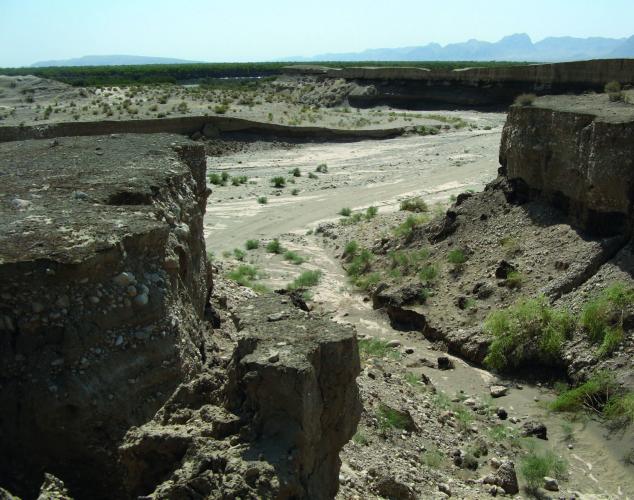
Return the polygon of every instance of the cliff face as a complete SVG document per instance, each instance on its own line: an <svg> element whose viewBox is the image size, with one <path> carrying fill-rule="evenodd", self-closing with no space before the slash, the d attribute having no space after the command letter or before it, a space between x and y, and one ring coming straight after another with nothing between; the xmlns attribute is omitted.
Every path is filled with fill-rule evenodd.
<svg viewBox="0 0 634 500"><path fill-rule="evenodd" d="M540 196L567 212L575 224L593 233L602 234L629 233L631 229L634 187L634 110L629 104L608 102L607 95L567 96L539 98L532 107L511 106L503 132L500 153L503 174L527 197Z"/></svg>
<svg viewBox="0 0 634 500"><path fill-rule="evenodd" d="M310 317L281 296L256 298L233 316L242 333L237 346L224 339L225 361L219 354L219 337L205 318L212 286L203 233L203 219L208 193L205 175L206 161L203 146L173 134L83 137L5 143L0 145L0 175L5 185L0 200L0 360L0 487L32 499L44 479L43 492L53 483L74 498L213 498L333 498L338 488L339 452L355 431L361 410L355 380L360 370L355 332L323 319Z"/></svg>
<svg viewBox="0 0 634 500"><path fill-rule="evenodd" d="M4 410L0 424L0 481L23 492L39 484L43 469L61 475L75 491L83 491L87 484L98 491L117 491L115 464L116 443L130 426L149 420L175 387L198 370L206 354L199 324L211 282L204 246L202 221L207 197L204 148L175 136L162 135L149 138L138 136L82 138L2 144L1 149L3 186L0 241L0 364L4 367L0 376L0 407Z"/></svg>

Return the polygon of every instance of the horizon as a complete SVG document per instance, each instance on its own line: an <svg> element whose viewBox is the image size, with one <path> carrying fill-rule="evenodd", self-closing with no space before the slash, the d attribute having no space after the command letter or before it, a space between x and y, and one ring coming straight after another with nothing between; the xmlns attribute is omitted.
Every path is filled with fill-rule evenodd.
<svg viewBox="0 0 634 500"><path fill-rule="evenodd" d="M390 9L369 9L359 0L353 0L342 5L331 0L326 0L317 8L311 5L299 5L289 0L281 0L263 5L251 0L229 5L193 0L177 7L165 0L139 0L132 4L117 0L96 8L76 0L62 0L52 3L41 0L3 0L0 10L0 44L14 49L0 54L0 67L26 67L38 62L79 58L88 55L125 55L172 58L204 62L248 62L288 60L292 58L308 58L323 54L346 53L385 48L422 47L434 42L443 46L474 40L496 42L507 36L526 33L534 43L550 37L601 38L629 38L633 33L629 19L634 18L634 3L616 0L609 5L563 0L554 7L544 0L536 0L528 10L518 2L453 0L451 12L447 6L426 5L410 0L393 1ZM570 23L571 12L575 12L575 24ZM357 20L363 13L363 24Z"/></svg>

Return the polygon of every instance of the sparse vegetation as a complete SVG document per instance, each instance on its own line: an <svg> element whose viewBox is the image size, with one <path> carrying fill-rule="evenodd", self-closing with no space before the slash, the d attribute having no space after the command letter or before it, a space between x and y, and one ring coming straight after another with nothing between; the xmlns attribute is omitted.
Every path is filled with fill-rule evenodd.
<svg viewBox="0 0 634 500"><path fill-rule="evenodd" d="M316 167L315 172L321 173L325 173L324 174L328 172L328 166L324 163L325 164L321 164Z"/></svg>
<svg viewBox="0 0 634 500"><path fill-rule="evenodd" d="M616 102L624 100L624 95L622 91L622 88L620 83L616 81L611 81L604 86L605 93L607 93L610 101L612 102Z"/></svg>
<svg viewBox="0 0 634 500"><path fill-rule="evenodd" d="M515 102L515 104L522 106L528 106L532 105L537 97L535 94L529 93L525 93L516 97Z"/></svg>
<svg viewBox="0 0 634 500"><path fill-rule="evenodd" d="M561 352L563 343L572 333L574 326L574 321L567 311L553 308L549 306L545 297L541 296L533 299L523 299L508 308L496 311L490 314L484 324L484 329L493 339L484 363L491 368L501 371L512 367L516 367L530 361L546 365L559 365L561 361Z"/></svg>
<svg viewBox="0 0 634 500"><path fill-rule="evenodd" d="M397 226L394 230L395 235L404 237L408 239L412 236L413 230L417 227L427 222L428 218L424 215L410 215L401 225Z"/></svg>
<svg viewBox="0 0 634 500"><path fill-rule="evenodd" d="M393 359L397 359L400 357L400 353L396 350L394 348L388 347L387 342L379 339L370 338L368 339L359 339L358 341L359 353L362 361L364 362L371 358L382 358L389 357Z"/></svg>
<svg viewBox="0 0 634 500"><path fill-rule="evenodd" d="M348 217L352 214L352 210L349 208L343 208L337 213L340 215L344 217Z"/></svg>
<svg viewBox="0 0 634 500"><path fill-rule="evenodd" d="M402 430L407 428L409 424L408 418L402 413L386 405L380 404L377 413L377 417L379 424L379 429L384 432L390 429L395 429Z"/></svg>
<svg viewBox="0 0 634 500"><path fill-rule="evenodd" d="M266 245L266 251L270 253L279 254L283 254L286 250L277 238L276 238L272 240Z"/></svg>
<svg viewBox="0 0 634 500"><path fill-rule="evenodd" d="M300 290L316 286L320 281L323 273L319 270L310 270L303 272L291 283L286 287L290 290Z"/></svg>
<svg viewBox="0 0 634 500"><path fill-rule="evenodd" d="M276 176L271 179L271 183L273 187L278 188L280 189L285 187L286 185L286 180L284 177L280 176Z"/></svg>
<svg viewBox="0 0 634 500"><path fill-rule="evenodd" d="M284 260L290 261L292 264L296 265L300 265L306 261L307 260L296 252L292 251L286 251L283 256Z"/></svg>
<svg viewBox="0 0 634 500"><path fill-rule="evenodd" d="M242 286L248 287L259 293L267 292L267 288L263 285L255 282L262 277L256 267L249 265L241 265L234 269L227 274L227 277L235 281Z"/></svg>
<svg viewBox="0 0 634 500"><path fill-rule="evenodd" d="M420 197L414 197L401 201L400 206L400 211L408 211L418 213L428 212L429 209L427 203Z"/></svg>
<svg viewBox="0 0 634 500"><path fill-rule="evenodd" d="M528 491L533 492L543 485L544 476L554 477L560 479L562 479L566 477L568 467L567 462L552 451L548 449L540 451L533 445L527 454L520 462L519 471L525 482Z"/></svg>
<svg viewBox="0 0 634 500"><path fill-rule="evenodd" d="M422 462L427 466L431 468L438 468L444 463L446 458L442 451L433 445L431 448L422 453Z"/></svg>
<svg viewBox="0 0 634 500"><path fill-rule="evenodd" d="M366 210L365 216L367 221L368 220L373 219L378 213L378 207L373 206L369 206Z"/></svg>
<svg viewBox="0 0 634 500"><path fill-rule="evenodd" d="M260 204L267 204L268 202L268 198L265 196L261 196L257 198L257 202Z"/></svg>
<svg viewBox="0 0 634 500"><path fill-rule="evenodd" d="M245 242L245 246L246 250L253 250L258 249L260 245L260 241L256 239L250 239Z"/></svg>
<svg viewBox="0 0 634 500"><path fill-rule="evenodd" d="M301 176L301 172L300 168L296 167L297 168L292 169L290 173L295 177L299 177Z"/></svg>

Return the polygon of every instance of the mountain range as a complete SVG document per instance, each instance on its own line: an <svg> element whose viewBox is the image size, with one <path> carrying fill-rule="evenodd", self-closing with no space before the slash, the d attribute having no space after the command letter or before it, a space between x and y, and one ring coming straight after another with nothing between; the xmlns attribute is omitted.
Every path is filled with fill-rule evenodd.
<svg viewBox="0 0 634 500"><path fill-rule="evenodd" d="M310 61L489 61L493 60L510 61L556 62L608 58L634 58L634 36L620 39L596 37L586 38L564 37L548 37L534 44L527 34L514 34L503 38L497 42L488 42L472 39L466 42L443 45L432 43L422 46L395 48L368 49L361 52L345 53L328 53L307 57L289 57L284 60L301 62Z"/></svg>
<svg viewBox="0 0 634 500"><path fill-rule="evenodd" d="M87 66L120 65L167 64L175 64L194 63L199 61L193 61L181 59L160 57L154 57L127 55L88 55L82 57L70 59L41 61L32 64L31 67L68 66Z"/></svg>

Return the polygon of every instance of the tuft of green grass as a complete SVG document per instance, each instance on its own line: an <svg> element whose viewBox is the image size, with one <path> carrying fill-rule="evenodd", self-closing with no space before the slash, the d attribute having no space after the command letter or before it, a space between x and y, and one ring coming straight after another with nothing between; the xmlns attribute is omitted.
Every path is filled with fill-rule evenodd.
<svg viewBox="0 0 634 500"><path fill-rule="evenodd" d="M422 384L420 377L415 374L416 373L410 372L406 372L403 378L404 378L405 382L409 384L410 386L415 387L420 387Z"/></svg>
<svg viewBox="0 0 634 500"><path fill-rule="evenodd" d="M511 446L515 448L520 448L521 444L520 435L518 429L499 424L495 425L488 430L488 433L492 440L496 442L507 442Z"/></svg>
<svg viewBox="0 0 634 500"><path fill-rule="evenodd" d="M561 479L566 477L568 465L566 461L550 450L538 451L535 446L520 460L519 471L526 484L526 487L529 492L534 492L543 485L543 478L546 476L554 477Z"/></svg>
<svg viewBox="0 0 634 500"><path fill-rule="evenodd" d="M277 238L276 238L272 240L266 245L266 251L270 253L279 254L285 253L285 249Z"/></svg>
<svg viewBox="0 0 634 500"><path fill-rule="evenodd" d="M392 252L389 255L392 269L398 269L402 275L410 275L422 270L430 254L429 250L425 248L418 250L400 250Z"/></svg>
<svg viewBox="0 0 634 500"><path fill-rule="evenodd" d="M300 192L301 191L297 188L294 188L291 192L291 193L293 196L297 196Z"/></svg>
<svg viewBox="0 0 634 500"><path fill-rule="evenodd" d="M257 202L260 204L267 204L268 202L268 198L265 196L261 196L257 198Z"/></svg>
<svg viewBox="0 0 634 500"><path fill-rule="evenodd" d="M362 213L358 212L357 212L345 217L339 222L343 225L353 225L358 223L362 221L364 217Z"/></svg>
<svg viewBox="0 0 634 500"><path fill-rule="evenodd" d="M507 308L493 312L487 318L484 324L484 331L493 338L484 361L487 366L500 371L521 365L531 361L546 365L561 365L561 352L563 343L572 333L574 326L574 322L568 311L556 309L549 306L545 297L541 296L533 299L524 299Z"/></svg>
<svg viewBox="0 0 634 500"><path fill-rule="evenodd" d="M427 203L420 197L414 197L401 201L400 206L400 211L408 211L418 213L428 212L429 210Z"/></svg>
<svg viewBox="0 0 634 500"><path fill-rule="evenodd" d="M438 275L438 266L432 262L424 264L419 273L419 277L422 283L426 285L431 285L435 283L437 279Z"/></svg>
<svg viewBox="0 0 634 500"><path fill-rule="evenodd" d="M300 168L297 167L293 169L289 172L295 177L299 177L301 176L301 172Z"/></svg>
<svg viewBox="0 0 634 500"><path fill-rule="evenodd" d="M233 250L233 254L236 259L240 261L243 261L246 255L246 253L242 250L238 248L236 248Z"/></svg>
<svg viewBox="0 0 634 500"><path fill-rule="evenodd" d="M507 277L504 282L507 287L511 289L517 289L521 288L523 282L524 276L518 271L512 271L508 273Z"/></svg>
<svg viewBox="0 0 634 500"><path fill-rule="evenodd" d="M373 254L367 249L361 249L352 259L349 265L346 270L349 277L353 278L358 278L363 275L369 273L371 270L371 265L374 258Z"/></svg>
<svg viewBox="0 0 634 500"><path fill-rule="evenodd" d="M209 174L209 182L212 184L220 186L225 186L228 180L229 176L226 172L221 173L223 174L213 173Z"/></svg>
<svg viewBox="0 0 634 500"><path fill-rule="evenodd" d="M286 180L284 177L280 176L276 176L270 179L270 181L273 186L273 187L278 188L280 189L285 187L286 185Z"/></svg>
<svg viewBox="0 0 634 500"><path fill-rule="evenodd" d="M455 249L450 251L447 255L447 261L455 266L460 266L467 261L467 257L465 253L462 249Z"/></svg>
<svg viewBox="0 0 634 500"><path fill-rule="evenodd" d="M317 179L318 177L315 173L311 172L310 172L308 176L310 180L311 179Z"/></svg>
<svg viewBox="0 0 634 500"><path fill-rule="evenodd" d="M285 252L283 257L284 259L289 261L293 264L296 265L300 265L306 261L307 260L296 252L290 250Z"/></svg>
<svg viewBox="0 0 634 500"><path fill-rule="evenodd" d="M260 274L256 267L249 265L241 265L234 269L227 274L227 277L235 281L242 286L248 287L259 293L263 293L268 290L265 286L255 282L260 278Z"/></svg>
<svg viewBox="0 0 634 500"><path fill-rule="evenodd" d="M409 426L410 422L406 415L401 412L386 405L380 403L377 413L377 418L379 422L379 429L383 431L390 429L404 430Z"/></svg>
<svg viewBox="0 0 634 500"><path fill-rule="evenodd" d="M346 244L344 248L343 257L347 259L348 260L350 260L355 257L359 249L359 245L356 240L352 240L347 243Z"/></svg>
<svg viewBox="0 0 634 500"><path fill-rule="evenodd" d="M256 239L250 239L245 242L245 246L246 250L253 250L258 249L260 245L260 241Z"/></svg>
<svg viewBox="0 0 634 500"><path fill-rule="evenodd" d="M381 276L378 272L374 272L362 276L354 280L354 285L365 291L370 290L373 286L378 284L381 280Z"/></svg>
<svg viewBox="0 0 634 500"><path fill-rule="evenodd" d="M397 359L400 357L400 353L395 349L388 346L386 341L371 338L369 339L358 339L358 347L361 360L364 362L370 358L382 358L389 357L393 359Z"/></svg>
<svg viewBox="0 0 634 500"><path fill-rule="evenodd" d="M322 173L326 173L328 172L328 168L327 164L323 163L323 164L318 165L315 170L315 172Z"/></svg>
<svg viewBox="0 0 634 500"><path fill-rule="evenodd" d="M442 451L435 447L431 447L431 448L422 453L422 463L431 468L437 468L441 467L444 462L446 458Z"/></svg>
<svg viewBox="0 0 634 500"><path fill-rule="evenodd" d="M359 430L353 435L352 440L355 444L363 446L368 445L369 441L365 433L364 433L360 430Z"/></svg>
<svg viewBox="0 0 634 500"><path fill-rule="evenodd" d="M367 221L368 220L373 219L378 213L378 207L373 206L369 206L366 210L365 216Z"/></svg>
<svg viewBox="0 0 634 500"><path fill-rule="evenodd" d="M340 215L344 217L348 217L352 214L352 210L351 209L346 207L347 208L343 208L337 213Z"/></svg>
<svg viewBox="0 0 634 500"><path fill-rule="evenodd" d="M624 336L623 329L623 322L626 310L634 305L634 288L628 286L621 282L615 282L585 304L579 322L591 342L599 345L598 355L605 357L612 353L622 341Z"/></svg>
<svg viewBox="0 0 634 500"><path fill-rule="evenodd" d="M320 281L323 273L319 270L309 270L302 273L291 283L286 287L290 290L299 290L308 288L316 286Z"/></svg>
<svg viewBox="0 0 634 500"><path fill-rule="evenodd" d="M394 229L395 235L405 237L406 239L410 238L415 228L427 222L428 221L428 217L424 215L417 215L419 216L409 215L405 221Z"/></svg>

